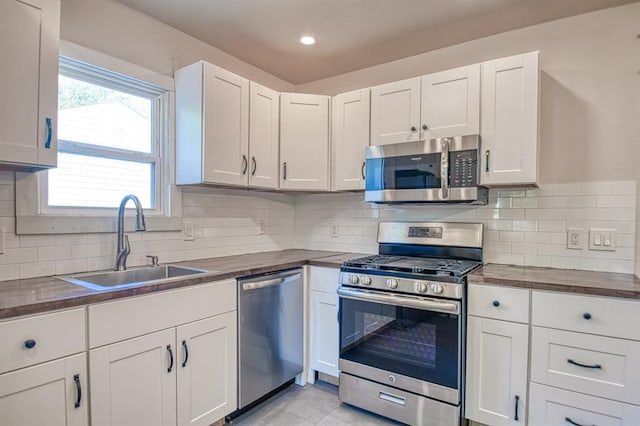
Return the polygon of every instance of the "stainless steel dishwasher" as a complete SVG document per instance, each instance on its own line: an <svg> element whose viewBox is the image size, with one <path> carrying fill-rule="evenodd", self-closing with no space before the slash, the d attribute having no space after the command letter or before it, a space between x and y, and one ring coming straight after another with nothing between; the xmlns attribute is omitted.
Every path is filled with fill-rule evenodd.
<svg viewBox="0 0 640 426"><path fill-rule="evenodd" d="M293 269L270 274L238 279L238 322L239 381L238 409L243 408L292 379L303 371L303 269Z"/></svg>

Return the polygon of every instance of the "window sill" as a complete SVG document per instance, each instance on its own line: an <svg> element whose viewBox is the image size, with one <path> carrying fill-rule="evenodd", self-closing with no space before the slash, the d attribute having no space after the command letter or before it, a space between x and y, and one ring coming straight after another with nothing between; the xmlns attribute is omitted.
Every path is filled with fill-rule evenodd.
<svg viewBox="0 0 640 426"><path fill-rule="evenodd" d="M36 215L22 216L18 215L16 218L16 235L55 234L92 233L115 233L117 230L117 217L85 216L66 216ZM183 226L183 222L181 217L173 217L145 216L147 232L181 231ZM125 220L125 232L134 231L134 219L127 216Z"/></svg>

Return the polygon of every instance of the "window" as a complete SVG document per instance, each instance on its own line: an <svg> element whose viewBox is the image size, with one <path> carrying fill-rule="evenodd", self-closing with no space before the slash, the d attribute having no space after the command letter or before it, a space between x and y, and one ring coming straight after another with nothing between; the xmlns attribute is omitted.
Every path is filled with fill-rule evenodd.
<svg viewBox="0 0 640 426"><path fill-rule="evenodd" d="M143 204L148 231L176 231L182 229L182 215L181 191L173 182L172 153L174 149L173 132L174 82L172 78L88 48L61 39L60 43L59 100L59 118L56 128L58 139L58 167L42 173L16 173L16 233L21 235L30 234L49 234L114 232L118 206L123 196L130 193L136 194Z"/></svg>
<svg viewBox="0 0 640 426"><path fill-rule="evenodd" d="M124 196L130 193L137 195L146 210L161 210L161 184L162 178L161 145L162 113L165 90L119 74L67 58L61 57L58 95L58 168L49 171L42 193L42 204L50 210L71 209L96 209L117 207Z"/></svg>

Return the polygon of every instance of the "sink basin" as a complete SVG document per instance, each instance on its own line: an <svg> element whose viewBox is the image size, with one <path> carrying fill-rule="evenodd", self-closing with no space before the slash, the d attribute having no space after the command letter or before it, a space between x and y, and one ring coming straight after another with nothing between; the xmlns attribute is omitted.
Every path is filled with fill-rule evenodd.
<svg viewBox="0 0 640 426"><path fill-rule="evenodd" d="M76 274L57 278L73 284L78 285L95 290L110 290L131 287L145 284L169 281L194 275L207 273L211 271L172 265L164 265L156 267L147 267L134 269L130 269L123 271L108 271L80 274Z"/></svg>

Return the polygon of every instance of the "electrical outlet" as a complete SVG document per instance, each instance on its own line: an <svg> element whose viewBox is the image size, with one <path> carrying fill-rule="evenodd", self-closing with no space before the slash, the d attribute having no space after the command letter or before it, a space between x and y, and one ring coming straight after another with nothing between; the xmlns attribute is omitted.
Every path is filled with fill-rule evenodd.
<svg viewBox="0 0 640 426"><path fill-rule="evenodd" d="M591 228L589 231L589 250L604 251L616 251L616 229L609 229Z"/></svg>
<svg viewBox="0 0 640 426"><path fill-rule="evenodd" d="M339 236L339 229L338 224L332 224L330 227L330 237L333 238L338 238Z"/></svg>
<svg viewBox="0 0 640 426"><path fill-rule="evenodd" d="M567 248L570 249L582 250L585 248L584 239L584 230L579 228L567 228Z"/></svg>
<svg viewBox="0 0 640 426"><path fill-rule="evenodd" d="M186 241L192 241L195 239L194 234L194 226L193 222L184 222L183 227L183 240Z"/></svg>
<svg viewBox="0 0 640 426"><path fill-rule="evenodd" d="M266 233L266 221L263 219L259 219L258 222L258 235L262 235Z"/></svg>

